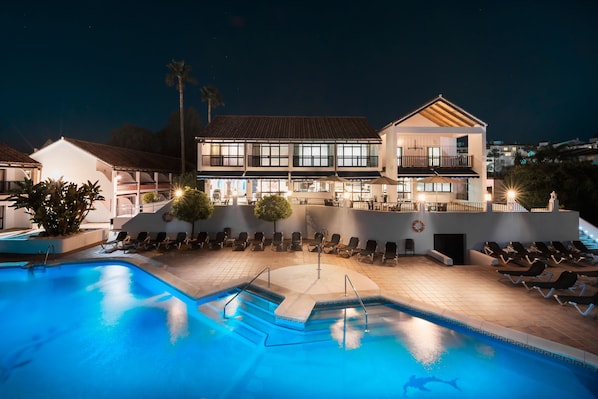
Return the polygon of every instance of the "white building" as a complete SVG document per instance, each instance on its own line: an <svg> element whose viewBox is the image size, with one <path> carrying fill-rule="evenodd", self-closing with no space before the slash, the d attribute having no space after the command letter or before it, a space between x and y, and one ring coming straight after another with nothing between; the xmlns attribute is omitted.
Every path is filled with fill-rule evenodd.
<svg viewBox="0 0 598 399"><path fill-rule="evenodd" d="M39 182L41 173L42 164L33 159L28 155L11 147L4 143L0 142L0 231L15 228L27 228L31 227L31 223L24 209L14 209L9 206L13 203L7 200L10 190L18 188L17 182L21 182L28 178L32 179L34 184Z"/></svg>
<svg viewBox="0 0 598 399"><path fill-rule="evenodd" d="M180 170L180 160L176 158L74 139L62 137L61 139L46 146L32 154L31 158L43 165L42 179L50 178L57 179L62 177L63 180L79 184L98 181L105 200L96 202L95 209L85 218L89 222L108 222L120 216L131 217L143 211L142 195L149 192L156 192L163 200L170 199L172 176Z"/></svg>

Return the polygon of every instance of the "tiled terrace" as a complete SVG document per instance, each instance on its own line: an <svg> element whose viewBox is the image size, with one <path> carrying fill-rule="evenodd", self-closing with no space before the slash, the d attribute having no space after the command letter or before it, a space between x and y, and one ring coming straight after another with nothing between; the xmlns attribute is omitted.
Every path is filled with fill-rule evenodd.
<svg viewBox="0 0 598 399"><path fill-rule="evenodd" d="M513 266L487 266L471 265L447 267L425 256L401 256L397 265L390 261L381 266L379 258L372 264L359 261L357 256L346 258L330 254L321 254L321 264L340 267L367 277L378 286L382 295L416 307L433 311L465 321L477 327L487 328L500 334L504 333L518 340L562 353L598 365L598 341L595 334L598 323L597 310L593 310L588 317L583 317L571 306L560 306L553 298L544 299L535 291L527 291L522 285L516 286L505 279L500 279L496 269L517 267ZM111 258L127 259L155 273L197 296L204 296L242 280L248 281L266 266L275 271L287 266L310 265L315 279L317 271L318 254L308 251L305 245L302 252L275 252L268 247L263 251L234 251L229 247L217 250L183 248L166 251L144 251L137 253L123 254L122 250L107 254L98 246L59 257L56 261ZM566 269L577 269L571 265L563 265L551 267L555 275ZM553 349L551 342L571 347ZM585 294L593 294L597 288L590 285ZM585 267L587 271L596 267Z"/></svg>

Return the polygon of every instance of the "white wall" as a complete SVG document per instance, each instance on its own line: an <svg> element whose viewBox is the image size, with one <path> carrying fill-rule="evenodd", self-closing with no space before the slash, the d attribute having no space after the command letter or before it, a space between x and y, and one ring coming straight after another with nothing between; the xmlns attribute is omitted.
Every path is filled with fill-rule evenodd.
<svg viewBox="0 0 598 399"><path fill-rule="evenodd" d="M436 213L406 212L380 212L338 207L293 205L293 214L290 218L277 223L277 231L282 231L287 238L293 231L300 231L307 238L312 238L315 231L327 231L329 236L334 233L340 233L345 244L351 236L358 236L363 246L368 239L377 240L381 246L387 241L397 241L402 252L404 238L411 238L415 239L416 253L423 254L433 248L434 234L465 234L466 249L481 250L485 241L495 241L504 246L510 241L519 241L523 242L560 240L565 241L578 239L579 214L574 211L565 211L552 213L505 212L461 213L444 212ZM213 234L231 226L234 237L242 231L248 231L251 237L255 231L263 231L267 237L271 237L274 224L257 220L253 213L253 206L240 205L216 207L214 214L209 220L196 222L195 233L202 230ZM123 225L123 229L135 236L140 231L168 231L173 238L179 230L191 233L191 224L175 220L167 224L161 218L163 211L155 214L140 214ZM411 228L414 220L422 220L425 225L424 231L417 233ZM168 211L169 205L162 210Z"/></svg>
<svg viewBox="0 0 598 399"><path fill-rule="evenodd" d="M104 197L105 201L99 201L94 204L96 210L89 213L86 219L87 222L108 222L111 217L109 206L113 196L114 188L113 183L102 173L97 170L95 157L70 143L61 139L38 151L30 155L30 157L43 164L42 175L42 181L48 178L57 179L63 176L63 180L75 183L78 185L85 184L89 179L92 183L97 180L101 188L101 193Z"/></svg>

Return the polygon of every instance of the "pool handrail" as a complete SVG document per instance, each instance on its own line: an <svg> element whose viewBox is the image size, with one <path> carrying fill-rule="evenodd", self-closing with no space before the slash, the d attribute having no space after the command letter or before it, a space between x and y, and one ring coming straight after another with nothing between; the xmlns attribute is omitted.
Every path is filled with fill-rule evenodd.
<svg viewBox="0 0 598 399"><path fill-rule="evenodd" d="M268 287L270 287L270 266L267 266L263 269L257 274L242 288L224 305L223 310L223 318L225 319L227 318L226 313L226 307L244 291L262 274L266 271L268 271Z"/></svg>
<svg viewBox="0 0 598 399"><path fill-rule="evenodd" d="M347 296L347 281L348 281L352 288L364 311L365 315L365 332L369 332L368 323L368 313L365 305L361 297L358 293L351 280L347 274L345 274L345 296Z"/></svg>

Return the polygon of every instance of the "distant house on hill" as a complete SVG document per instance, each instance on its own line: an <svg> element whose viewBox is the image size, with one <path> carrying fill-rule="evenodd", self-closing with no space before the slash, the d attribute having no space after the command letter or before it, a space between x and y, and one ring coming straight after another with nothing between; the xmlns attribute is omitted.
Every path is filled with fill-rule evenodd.
<svg viewBox="0 0 598 399"><path fill-rule="evenodd" d="M32 158L43 165L42 179L51 178L57 179L61 177L65 180L79 184L98 181L105 200L95 204L96 209L88 214L87 222L108 222L119 216L131 217L143 211L142 196L149 192L157 192L162 199L170 199L172 176L180 171L180 159L161 155L63 137L32 154Z"/></svg>
<svg viewBox="0 0 598 399"><path fill-rule="evenodd" d="M9 195L9 191L18 187L17 182L30 178L36 183L39 181L42 167L41 163L33 159L27 154L13 148L4 143L0 142L0 231L15 228L27 228L31 227L28 215L21 209L16 210L9 206L13 203L6 200Z"/></svg>

